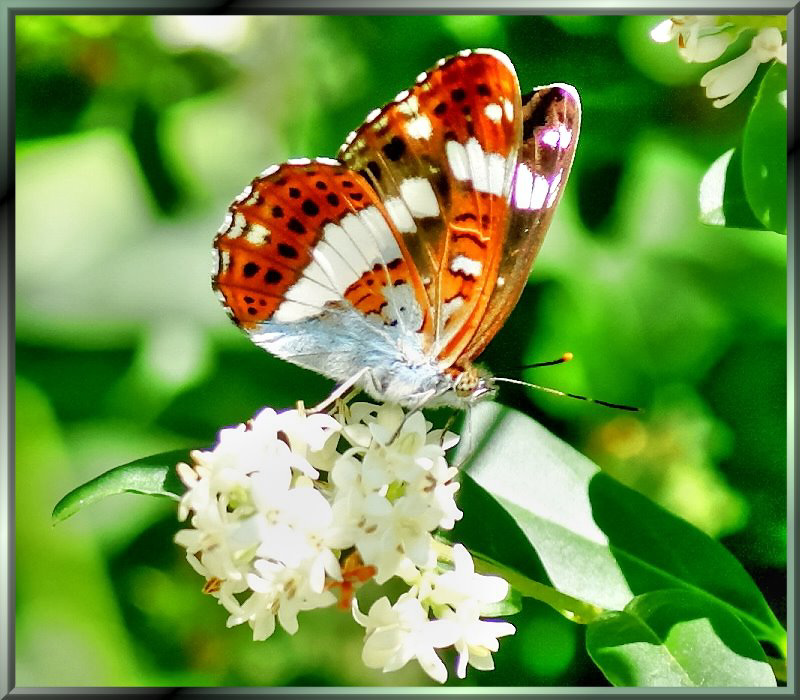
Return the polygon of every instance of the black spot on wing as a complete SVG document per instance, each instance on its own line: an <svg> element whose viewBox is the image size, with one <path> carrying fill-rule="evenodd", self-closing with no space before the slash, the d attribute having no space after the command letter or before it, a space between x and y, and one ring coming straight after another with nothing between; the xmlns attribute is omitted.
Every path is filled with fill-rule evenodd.
<svg viewBox="0 0 800 700"><path fill-rule="evenodd" d="M298 257L298 253L297 249L290 245L285 243L279 243L277 247L279 254L283 257L290 259L295 259Z"/></svg>
<svg viewBox="0 0 800 700"><path fill-rule="evenodd" d="M382 149L387 158L388 158L392 161L398 161L403 155L406 148L404 140L398 136L394 136L392 140L385 144Z"/></svg>
<svg viewBox="0 0 800 700"><path fill-rule="evenodd" d="M532 91L522 97L523 111L523 140L527 140L533 136L534 129L545 125L547 121L547 116L553 103L563 101L563 96L559 88L552 88L547 90ZM530 110L526 109L530 102L534 103Z"/></svg>
<svg viewBox="0 0 800 700"><path fill-rule="evenodd" d="M293 232L299 234L303 234L306 232L306 228L296 217L292 217L288 223L287 228Z"/></svg>
<svg viewBox="0 0 800 700"><path fill-rule="evenodd" d="M277 284L284 278L281 272L273 268L269 268L267 272L264 277L264 281L268 284Z"/></svg>
<svg viewBox="0 0 800 700"><path fill-rule="evenodd" d="M308 216L315 217L319 212L319 208L313 200L309 199L305 199L302 204L302 209L304 213Z"/></svg>

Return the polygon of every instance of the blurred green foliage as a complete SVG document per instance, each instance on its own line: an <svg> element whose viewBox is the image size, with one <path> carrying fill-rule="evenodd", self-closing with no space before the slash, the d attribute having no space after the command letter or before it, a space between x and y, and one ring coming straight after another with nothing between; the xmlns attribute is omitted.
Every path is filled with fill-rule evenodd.
<svg viewBox="0 0 800 700"><path fill-rule="evenodd" d="M21 16L16 18L16 371L16 608L17 685L414 685L430 683L414 663L394 675L370 671L360 665L361 630L334 609L301 617L300 632L254 644L246 627L225 629L225 612L200 592L202 583L171 540L177 528L174 505L119 495L52 529L49 512L63 493L111 467L154 452L211 444L219 427L245 420L259 408L324 398L331 382L262 353L230 324L210 289L211 240L232 198L261 170L288 157L334 155L347 132L441 57L466 47L491 46L510 54L524 89L549 82L571 82L581 93L584 112L581 140L569 186L521 302L482 358L495 373L519 377L518 365L576 353L571 364L523 373L534 382L645 408L635 416L505 385L499 400L529 413L621 480L723 541L752 574L778 616L786 622L786 238L770 232L727 229L698 224L697 190L704 171L721 154L739 143L763 73L725 110L713 109L697 83L708 66L682 63L673 46L655 45L647 34L660 17L215 17L210 25L189 17ZM451 685L608 685L582 648L583 629L528 600L490 675L474 672Z"/></svg>

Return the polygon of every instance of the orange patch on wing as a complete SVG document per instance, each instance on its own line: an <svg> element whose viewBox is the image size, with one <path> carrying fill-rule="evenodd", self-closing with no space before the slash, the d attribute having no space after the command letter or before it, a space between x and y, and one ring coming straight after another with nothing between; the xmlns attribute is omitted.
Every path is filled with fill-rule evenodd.
<svg viewBox="0 0 800 700"><path fill-rule="evenodd" d="M497 272L501 259L501 238L496 237L507 218L507 202L501 197L491 194L481 193L481 211L475 211L474 198L466 195L453 201L458 208L451 218L448 228L447 253L440 272L442 298L445 303L460 297L464 302L463 306L451 314L445 321L445 328L459 327L439 356L446 357L457 352L470 338L483 315L497 280Z"/></svg>
<svg viewBox="0 0 800 700"><path fill-rule="evenodd" d="M282 302L286 293L298 280L312 259L312 250L322 236L325 224L338 221L346 214L359 211L373 203L374 195L362 178L344 166L312 162L306 165L286 164L271 174L253 181L249 194L241 197L230 207L228 224L217 236L214 243L219 255L218 267L213 282L222 295L237 324L247 328L270 318Z"/></svg>
<svg viewBox="0 0 800 700"><path fill-rule="evenodd" d="M385 286L385 273L382 265L376 264L373 268L363 273L360 278L350 285L345 292L345 297L353 306L364 314L379 313L387 303L382 291Z"/></svg>
<svg viewBox="0 0 800 700"><path fill-rule="evenodd" d="M385 316L385 311L388 305L388 296L392 293L387 287L387 272L389 284L393 287L404 284L408 284L414 287L410 269L407 261L401 257L387 263L385 267L381 264L376 264L372 269L367 271L346 290L345 297L354 307L366 315L373 313ZM431 319L426 306L419 304L423 314L423 324L416 332L427 332L430 328Z"/></svg>
<svg viewBox="0 0 800 700"><path fill-rule="evenodd" d="M497 122L487 119L483 112L489 104L496 104L503 110L503 100L518 94L518 86L516 77L505 64L489 54L472 54L466 57L455 56L438 69L429 74L427 80L414 88L411 93L419 99L419 110L421 114L432 115L435 138L431 140L431 149L440 148L443 140L454 140L464 145L472 136L477 139L485 151L508 155L517 142L513 122L506 119L503 113Z"/></svg>
<svg viewBox="0 0 800 700"><path fill-rule="evenodd" d="M345 298L356 308L365 314L374 313L380 313L387 303L386 297L387 277L391 285L397 285L410 282L410 274L408 263L401 257L387 263L386 268L381 264L375 264L373 268L362 274L360 278L350 285L345 292Z"/></svg>

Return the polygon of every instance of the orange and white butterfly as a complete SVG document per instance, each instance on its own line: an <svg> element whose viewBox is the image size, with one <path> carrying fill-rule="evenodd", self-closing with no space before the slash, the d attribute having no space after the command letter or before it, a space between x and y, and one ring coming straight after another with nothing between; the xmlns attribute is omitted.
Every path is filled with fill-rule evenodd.
<svg viewBox="0 0 800 700"><path fill-rule="evenodd" d="M462 407L495 394L493 377L472 363L500 328L519 299L566 182L577 143L581 112L577 90L566 84L544 85L522 96L512 62L498 50L465 51L443 60L387 105L370 113L361 127L347 136L337 158L299 159L268 168L235 199L214 242L216 258L213 286L232 319L256 344L279 357L332 378L346 387L359 387L377 399L412 406L443 404Z"/></svg>

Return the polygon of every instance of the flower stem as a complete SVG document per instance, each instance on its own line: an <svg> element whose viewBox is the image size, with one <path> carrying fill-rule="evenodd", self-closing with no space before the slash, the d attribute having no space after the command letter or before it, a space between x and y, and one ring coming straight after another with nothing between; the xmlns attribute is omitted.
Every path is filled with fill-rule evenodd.
<svg viewBox="0 0 800 700"><path fill-rule="evenodd" d="M760 15L754 16L733 15L729 16L718 16L717 25L723 25L727 23L731 23L743 29L761 29L769 27L775 27L784 33L787 29L787 20L785 15Z"/></svg>
<svg viewBox="0 0 800 700"><path fill-rule="evenodd" d="M549 605L569 620L579 624L588 624L606 611L602 608L561 593L552 587L533 580L480 554L471 551L478 572L502 577L523 596L533 598Z"/></svg>

